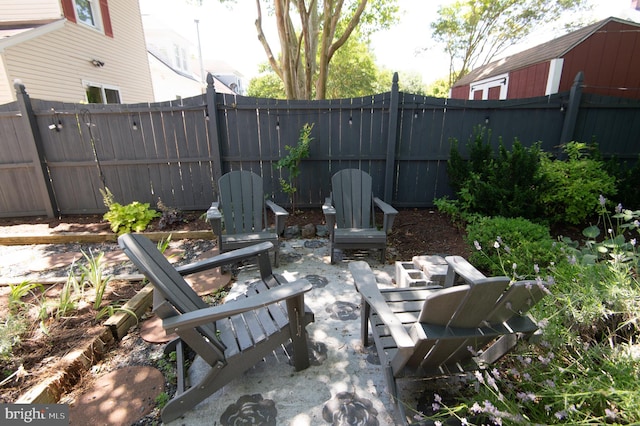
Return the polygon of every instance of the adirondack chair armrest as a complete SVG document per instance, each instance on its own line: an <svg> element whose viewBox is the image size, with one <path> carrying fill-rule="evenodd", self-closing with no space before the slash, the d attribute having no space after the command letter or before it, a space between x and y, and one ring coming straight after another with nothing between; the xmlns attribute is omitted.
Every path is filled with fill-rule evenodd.
<svg viewBox="0 0 640 426"><path fill-rule="evenodd" d="M329 197L327 197L322 207L323 213L324 214L328 229L331 231L334 227L336 218L336 210L332 203L332 199Z"/></svg>
<svg viewBox="0 0 640 426"><path fill-rule="evenodd" d="M163 320L163 326L165 330L178 333L182 331L191 329L225 318L254 310L285 300L301 296L312 289L312 285L305 279L301 279L293 282L272 288L264 292L249 297L232 300L221 305L201 309L172 317Z"/></svg>
<svg viewBox="0 0 640 426"><path fill-rule="evenodd" d="M450 287L456 283L458 277L461 277L466 283L473 284L476 282L487 278L484 274L477 269L464 258L461 256L446 256L445 259L448 265L447 274L444 287Z"/></svg>
<svg viewBox="0 0 640 426"><path fill-rule="evenodd" d="M285 228L286 219L289 214L285 209L277 204L271 200L265 200L265 205L272 211L275 216L275 223L278 236L283 233Z"/></svg>
<svg viewBox="0 0 640 426"><path fill-rule="evenodd" d="M182 275L187 275L234 263L248 258L266 256L268 257L268 251L273 248L272 242L263 242L254 245L234 250L200 261L176 267L176 271ZM268 271L263 271L262 268L271 263L267 262L258 262L261 266L261 274L271 275L270 265Z"/></svg>
<svg viewBox="0 0 640 426"><path fill-rule="evenodd" d="M363 261L356 261L349 264L349 269L352 275L357 290L364 300L379 317L389 329L392 337L400 351L407 350L412 350L416 347L414 342L400 320L388 306L377 285L374 274L368 264Z"/></svg>
<svg viewBox="0 0 640 426"><path fill-rule="evenodd" d="M389 204L383 201L377 197L374 197L373 200L374 204L383 212L383 229L385 233L389 233L391 231L392 227L395 217L398 213L396 209Z"/></svg>
<svg viewBox="0 0 640 426"><path fill-rule="evenodd" d="M213 231L216 236L220 236L222 232L222 214L219 209L219 202L212 202L210 207L206 213L206 218L207 222L211 225Z"/></svg>

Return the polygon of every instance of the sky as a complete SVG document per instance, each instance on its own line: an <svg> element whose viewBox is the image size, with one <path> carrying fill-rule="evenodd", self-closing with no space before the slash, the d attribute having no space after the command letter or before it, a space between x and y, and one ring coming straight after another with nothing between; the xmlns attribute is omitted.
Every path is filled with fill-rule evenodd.
<svg viewBox="0 0 640 426"><path fill-rule="evenodd" d="M202 6L196 6L185 0L140 0L142 15L151 15L192 42L194 46L194 54L198 54L198 33L204 60L222 60L238 71L248 80L258 75L258 66L266 61L265 53L257 38L254 22L256 17L255 2L247 0L237 0L234 6L221 5L218 0L202 0ZM401 10L400 23L393 28L373 35L371 46L378 66L394 71L416 73L421 75L425 84L448 75L448 59L430 40L430 24L437 16L438 5L450 3L454 0L397 0ZM640 12L633 12L630 8L631 0L590 0L594 11L589 16L597 21L611 16L640 21ZM543 30L532 36L528 42L520 45L520 50L547 41L555 36L548 31ZM278 46L276 29L267 27L269 19L263 8L263 23L267 38L274 49ZM196 26L195 19L200 21ZM507 53L517 53L513 50Z"/></svg>

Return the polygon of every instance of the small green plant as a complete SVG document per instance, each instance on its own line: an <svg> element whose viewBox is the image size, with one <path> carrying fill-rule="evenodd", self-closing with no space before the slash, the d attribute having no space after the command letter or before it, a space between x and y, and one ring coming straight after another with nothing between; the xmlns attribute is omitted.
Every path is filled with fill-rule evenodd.
<svg viewBox="0 0 640 426"><path fill-rule="evenodd" d="M159 409L163 409L169 401L169 396L166 392L162 391L155 399L155 403L156 405Z"/></svg>
<svg viewBox="0 0 640 426"><path fill-rule="evenodd" d="M96 257L90 249L89 254L83 251L81 251L87 263L79 265L80 270L84 278L94 290L95 296L93 307L96 310L100 309L105 291L108 283L112 277L110 276L104 277L104 263L103 261L104 253L100 252Z"/></svg>
<svg viewBox="0 0 640 426"><path fill-rule="evenodd" d="M110 223L111 230L119 235L133 231L138 232L144 231L153 219L161 216L160 213L150 208L149 203L141 203L137 201L124 205L115 202L114 197L110 190L107 187L104 191L100 190L103 196L104 205L110 210L102 216Z"/></svg>
<svg viewBox="0 0 640 426"><path fill-rule="evenodd" d="M81 294L83 293L81 281L76 276L73 272L73 265L67 276L67 278L61 290L59 300L56 308L55 317L58 318L64 317L68 313L77 309L77 301L81 298Z"/></svg>
<svg viewBox="0 0 640 426"><path fill-rule="evenodd" d="M21 340L21 336L29 329L29 320L22 315L18 314L8 314L0 323L0 359L7 359L11 357L13 347L19 344Z"/></svg>
<svg viewBox="0 0 640 426"><path fill-rule="evenodd" d="M295 194L297 191L296 183L300 172L300 163L302 159L309 157L310 149L310 144L314 139L311 134L314 124L309 125L307 122L302 128L300 132L298 144L294 146L285 145L285 149L288 151L288 155L280 159L274 166L278 169L288 169L288 179L281 178L279 180L282 190L290 197L293 213L296 213L295 204Z"/></svg>
<svg viewBox="0 0 640 426"><path fill-rule="evenodd" d="M132 316L132 317L136 318L136 324L139 320L139 319L135 312L129 309L119 306L107 305L98 310L95 316L95 320L98 321L104 317L110 318L117 312L125 312Z"/></svg>
<svg viewBox="0 0 640 426"><path fill-rule="evenodd" d="M41 284L28 281L24 281L19 284L13 285L14 284L9 284L10 290L8 298L9 312L15 313L19 310L24 308L28 304L22 300L25 296L30 295L37 299L37 296L34 291L38 289L39 293L44 291L44 286Z"/></svg>

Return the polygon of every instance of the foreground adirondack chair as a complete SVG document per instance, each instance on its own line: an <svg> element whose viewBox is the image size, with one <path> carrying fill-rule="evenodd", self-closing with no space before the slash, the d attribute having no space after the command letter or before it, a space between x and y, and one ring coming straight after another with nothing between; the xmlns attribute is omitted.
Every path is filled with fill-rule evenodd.
<svg viewBox="0 0 640 426"><path fill-rule="evenodd" d="M263 181L261 177L250 171L232 171L220 177L218 181L219 201L213 202L207 213L207 220L218 239L218 246L221 253L265 241L271 242L275 248L274 253L274 266L279 266L279 259L278 238L284 231L288 212L270 200L266 200L263 193ZM275 230L267 230L267 208L272 212L275 218Z"/></svg>
<svg viewBox="0 0 640 426"><path fill-rule="evenodd" d="M332 193L323 206L323 211L330 234L329 240L330 244L331 263L335 263L335 249L369 249L373 248L381 250L381 262L385 263L387 236L391 229L398 210L373 195L372 190L372 180L370 175L358 169L345 169L334 174L331 181ZM375 220L375 206L383 212L383 224L381 230L376 227Z"/></svg>
<svg viewBox="0 0 640 426"><path fill-rule="evenodd" d="M437 286L379 289L368 263L361 261L350 263L349 267L362 300L361 321L361 340L366 347L369 343L369 326L382 365L385 370L386 383L401 417L406 420L403 404L398 399L398 379L421 378L453 374L481 368L498 360L516 345L518 338L532 335L537 329L536 323L525 313L545 295L547 283L542 282L522 281L511 284L508 277L485 277L461 257L446 257L450 270L462 272L462 277L452 273L451 282L465 281L464 283L443 288Z"/></svg>
<svg viewBox="0 0 640 426"><path fill-rule="evenodd" d="M273 246L268 242L230 252L192 264L174 268L150 240L140 234L123 234L118 240L125 253L154 286L154 312L161 318L164 329L169 333L175 333L180 337L169 343L165 349L165 354L176 350L178 366L178 388L174 397L162 410L162 419L165 423L174 420L261 360L279 346L291 341L293 345L293 363L297 371L309 367L309 360L305 327L313 320L313 314L305 309L304 294L312 288L311 284L303 279L288 284L282 277L272 275L268 252ZM245 296L217 306L208 306L190 287L182 276L253 258L258 260L261 279L252 285ZM185 381L183 343L187 345L212 367L201 382L186 386Z"/></svg>

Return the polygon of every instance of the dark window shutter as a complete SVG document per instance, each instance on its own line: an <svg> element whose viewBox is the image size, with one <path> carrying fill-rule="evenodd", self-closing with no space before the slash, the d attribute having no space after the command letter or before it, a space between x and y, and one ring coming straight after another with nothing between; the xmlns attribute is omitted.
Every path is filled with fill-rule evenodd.
<svg viewBox="0 0 640 426"><path fill-rule="evenodd" d="M71 22L77 22L74 7L73 0L61 0L61 2L63 13L65 18Z"/></svg>
<svg viewBox="0 0 640 426"><path fill-rule="evenodd" d="M107 0L99 0L100 7L100 11L102 18L104 31L105 35L110 36L108 37L113 37L113 31L109 13L109 10Z"/></svg>

